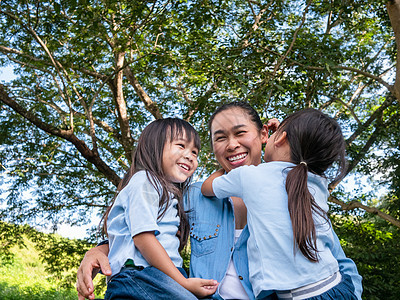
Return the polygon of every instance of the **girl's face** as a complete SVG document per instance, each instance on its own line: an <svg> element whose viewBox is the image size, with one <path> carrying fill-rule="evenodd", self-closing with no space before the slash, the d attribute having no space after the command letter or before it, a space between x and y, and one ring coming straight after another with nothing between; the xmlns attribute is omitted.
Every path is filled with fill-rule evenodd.
<svg viewBox="0 0 400 300"><path fill-rule="evenodd" d="M244 109L234 107L220 112L215 117L211 125L211 136L214 154L215 154L216 158L224 170L227 172L240 166L247 165L258 165L261 161L261 152L262 144L267 142L268 138L268 132L265 124L261 130L259 130Z"/></svg>
<svg viewBox="0 0 400 300"><path fill-rule="evenodd" d="M194 141L190 141L186 139L186 135L178 137L171 141L168 137L163 149L162 164L162 168L165 175L168 180L174 183L182 183L186 181L190 176L192 176L198 165L197 157L198 155L199 149L195 146Z"/></svg>

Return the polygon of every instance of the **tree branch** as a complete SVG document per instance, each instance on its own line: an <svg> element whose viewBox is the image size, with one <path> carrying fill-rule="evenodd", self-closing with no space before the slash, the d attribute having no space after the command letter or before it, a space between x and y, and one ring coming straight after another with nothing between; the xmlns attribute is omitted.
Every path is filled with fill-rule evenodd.
<svg viewBox="0 0 400 300"><path fill-rule="evenodd" d="M128 65L125 69L125 76L126 74L128 80L135 90L137 94L141 100L144 104L147 110L157 119L162 119L163 117L158 108L157 104L153 101L151 99L141 86L137 79L133 74L129 66Z"/></svg>
<svg viewBox="0 0 400 300"><path fill-rule="evenodd" d="M396 44L397 51L396 64L396 78L394 86L393 91L394 96L398 99L400 99L400 0L390 0L392 1L388 1L386 5L388 14L389 16L394 33Z"/></svg>
<svg viewBox="0 0 400 300"><path fill-rule="evenodd" d="M291 51L297 38L297 35L300 30L303 26L305 22L308 9L311 4L312 0L309 0L305 9L303 13L302 19L300 25L296 29L294 33L293 38L289 47L285 54L282 56L281 57L280 61L278 61L274 68L273 74L274 76L279 69L281 65Z"/></svg>
<svg viewBox="0 0 400 300"><path fill-rule="evenodd" d="M390 106L395 99L393 96L388 96L384 102L380 105L378 109L375 110L370 116L367 121L366 121L357 128L354 132L346 141L347 145L351 145L354 140L369 126L371 125L373 121L374 121L381 116L382 116L383 112L386 108Z"/></svg>
<svg viewBox="0 0 400 300"><path fill-rule="evenodd" d="M99 156L98 153L94 153L85 143L85 142L77 138L73 133L72 129L68 129L66 130L57 128L51 125L44 122L35 115L18 104L15 100L8 96L7 92L5 91L4 86L0 84L0 101L7 105L34 125L46 132L64 139L72 143L85 159L94 164L99 171L110 181L117 187L121 179Z"/></svg>
<svg viewBox="0 0 400 300"><path fill-rule="evenodd" d="M347 203L338 199L334 196L330 195L328 199L331 202L336 204L340 206L342 210L347 211L353 210L357 208L363 209L364 210L369 213L374 214L380 217L395 226L399 228L400 228L400 220L397 219L383 212L377 208L368 206L361 203L362 202L356 201L354 200Z"/></svg>

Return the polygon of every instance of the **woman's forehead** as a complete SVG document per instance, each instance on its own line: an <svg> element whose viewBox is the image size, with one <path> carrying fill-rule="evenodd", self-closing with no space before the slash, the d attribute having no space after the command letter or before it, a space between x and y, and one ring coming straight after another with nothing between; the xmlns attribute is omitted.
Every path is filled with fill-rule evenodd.
<svg viewBox="0 0 400 300"><path fill-rule="evenodd" d="M219 113L215 116L211 124L211 133L213 134L220 131L234 130L241 127L245 127L252 126L256 127L250 116L243 109L239 108L230 108Z"/></svg>

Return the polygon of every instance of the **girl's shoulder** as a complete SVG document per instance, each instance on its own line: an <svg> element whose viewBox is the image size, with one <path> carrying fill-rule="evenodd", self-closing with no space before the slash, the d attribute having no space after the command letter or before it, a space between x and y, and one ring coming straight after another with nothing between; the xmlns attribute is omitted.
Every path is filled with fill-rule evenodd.
<svg viewBox="0 0 400 300"><path fill-rule="evenodd" d="M160 185L156 178L153 179L150 174L149 174L144 170L140 170L133 175L129 181L127 185L121 192L126 189L129 190L133 189L138 191L143 189L148 190L155 190L162 187Z"/></svg>
<svg viewBox="0 0 400 300"><path fill-rule="evenodd" d="M283 170L289 169L294 166L296 166L294 164L290 162L280 161L272 161L270 162L266 162L262 163L257 166L248 166L248 171L256 170L262 172L277 172L282 173Z"/></svg>
<svg viewBox="0 0 400 300"><path fill-rule="evenodd" d="M141 170L133 174L129 181L128 185L133 184L141 184L147 181L149 181L148 179L147 172L145 170Z"/></svg>

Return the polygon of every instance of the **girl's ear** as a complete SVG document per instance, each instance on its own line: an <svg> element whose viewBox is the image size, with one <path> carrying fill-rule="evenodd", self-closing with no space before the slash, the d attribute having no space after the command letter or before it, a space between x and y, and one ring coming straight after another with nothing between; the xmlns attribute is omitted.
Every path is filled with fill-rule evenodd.
<svg viewBox="0 0 400 300"><path fill-rule="evenodd" d="M283 131L280 135L276 137L274 141L274 145L277 147L280 147L287 143L287 135L286 131Z"/></svg>
<svg viewBox="0 0 400 300"><path fill-rule="evenodd" d="M262 144L268 143L267 142L269 137L268 136L268 126L264 124L263 127L262 127L260 132L261 136L261 140Z"/></svg>

